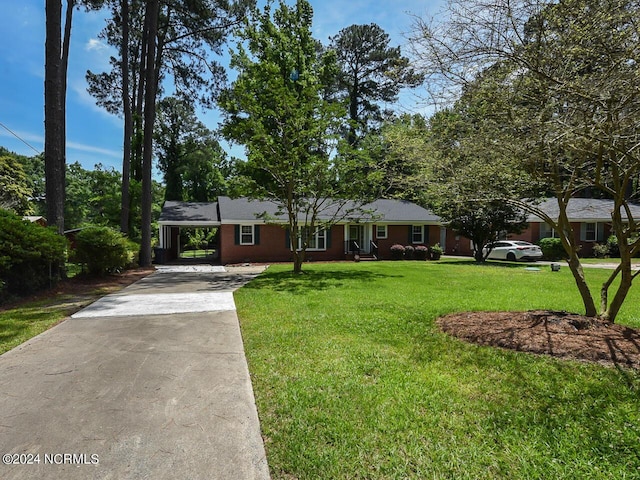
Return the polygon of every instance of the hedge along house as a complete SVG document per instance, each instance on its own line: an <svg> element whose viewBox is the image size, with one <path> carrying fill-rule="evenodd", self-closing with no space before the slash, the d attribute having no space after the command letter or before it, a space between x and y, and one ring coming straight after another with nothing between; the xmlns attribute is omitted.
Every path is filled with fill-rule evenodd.
<svg viewBox="0 0 640 480"><path fill-rule="evenodd" d="M179 229L185 227L219 227L219 259L222 264L254 262L284 262L292 260L291 243L287 218L274 202L250 200L246 198L232 199L221 196L216 203L165 202L159 221L160 250L166 260L177 258L179 250ZM323 261L353 259L356 255L380 258L391 258L390 249L393 244L410 245L432 245L436 243L446 244L446 231L441 225L440 218L429 211L413 203L400 200L378 200L358 208L352 201L329 209L319 215L319 221L323 222L335 218L340 219L328 228L309 232L310 238L306 257L307 261Z"/></svg>

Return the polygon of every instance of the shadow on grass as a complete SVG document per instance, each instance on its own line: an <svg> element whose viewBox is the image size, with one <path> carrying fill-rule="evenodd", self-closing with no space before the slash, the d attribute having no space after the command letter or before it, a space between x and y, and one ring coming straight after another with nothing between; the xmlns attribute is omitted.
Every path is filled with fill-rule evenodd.
<svg viewBox="0 0 640 480"><path fill-rule="evenodd" d="M267 271L243 287L245 289L259 289L266 288L277 291L296 293L304 293L311 290L317 291L332 288L341 287L347 284L358 284L372 281L382 278L404 278L403 274L390 274L365 270L351 270L347 271L333 270L323 271L305 270L299 274L291 272L293 271L271 272Z"/></svg>
<svg viewBox="0 0 640 480"><path fill-rule="evenodd" d="M482 263L478 263L471 259L452 259L445 262L441 262L442 265L465 266L470 267L474 266L478 268L493 267L515 269L519 269L527 267L536 267L540 268L546 266L535 262L515 262L495 260L488 260Z"/></svg>

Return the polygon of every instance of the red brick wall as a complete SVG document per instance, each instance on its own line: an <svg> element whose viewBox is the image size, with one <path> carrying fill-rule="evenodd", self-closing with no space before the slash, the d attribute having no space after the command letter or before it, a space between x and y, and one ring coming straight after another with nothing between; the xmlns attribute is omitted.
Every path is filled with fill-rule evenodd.
<svg viewBox="0 0 640 480"><path fill-rule="evenodd" d="M387 225L387 239L379 239L375 236L377 232L375 226L373 231L374 237L374 242L378 245L379 253L378 257L382 259L387 259L391 258L390 247L395 244L399 244L403 246L412 245L412 246L423 245L429 246L440 242L440 225L428 225L428 239L425 235L425 241L421 244L415 244L411 242L411 238L409 233L410 225Z"/></svg>
<svg viewBox="0 0 640 480"><path fill-rule="evenodd" d="M222 225L220 229L220 259L222 264L253 262L287 262L292 261L291 253L285 244L285 229L279 226L271 225L260 225L260 244L251 246L235 245L235 238L234 225ZM342 260L348 257L344 255L344 225L336 225L330 230L331 239L330 248L325 251L307 251L307 261L319 261ZM409 225L387 225L387 239L377 239L375 225L373 231L373 238L379 249L379 259L390 259L390 247L396 243L405 246L411 244L409 236ZM470 240L463 236L458 236L451 230L447 229L446 238L446 245L441 245L446 254L467 255L472 255ZM527 241L533 243L537 243L540 235L540 223L531 223L529 229L518 235L510 235L510 239ZM573 224L577 242L581 247L581 256L591 256L594 242L580 241L580 224ZM429 225L429 237L425 241L425 245L429 246L440 242L440 225ZM609 228L605 224L604 239L609 236Z"/></svg>
<svg viewBox="0 0 640 480"><path fill-rule="evenodd" d="M257 262L287 262L292 261L292 255L286 244L286 232L284 228L276 225L260 225L260 237L258 245L235 245L235 225L222 225L220 232L220 260L222 264ZM344 226L333 226L330 232L331 238L330 247L325 251L308 251L306 257L307 261L323 261L344 259L343 230Z"/></svg>

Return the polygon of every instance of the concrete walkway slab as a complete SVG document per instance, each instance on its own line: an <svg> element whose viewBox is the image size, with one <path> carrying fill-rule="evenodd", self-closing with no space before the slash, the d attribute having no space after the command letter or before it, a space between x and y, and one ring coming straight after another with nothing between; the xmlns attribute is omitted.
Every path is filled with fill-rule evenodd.
<svg viewBox="0 0 640 480"><path fill-rule="evenodd" d="M235 305L232 292L207 292L205 293L177 293L149 294L111 295L102 298L72 316L74 318L126 316L168 314L219 311L235 311Z"/></svg>
<svg viewBox="0 0 640 480"><path fill-rule="evenodd" d="M216 265L160 265L155 267L158 273L222 273L226 272L225 267Z"/></svg>
<svg viewBox="0 0 640 480"><path fill-rule="evenodd" d="M106 316L81 316L69 319L0 357L0 450L6 463L0 464L0 479L269 479L269 473L238 321L235 310L154 314L150 309L134 315ZM139 285L108 298L112 305L154 304L160 291L164 295L172 293L165 281L166 274L153 274L142 289ZM176 279L182 290L189 282L196 291L209 281ZM197 293L190 299L194 303L212 300L208 293ZM185 299L183 292L174 292L181 298ZM159 290L151 286L159 281Z"/></svg>

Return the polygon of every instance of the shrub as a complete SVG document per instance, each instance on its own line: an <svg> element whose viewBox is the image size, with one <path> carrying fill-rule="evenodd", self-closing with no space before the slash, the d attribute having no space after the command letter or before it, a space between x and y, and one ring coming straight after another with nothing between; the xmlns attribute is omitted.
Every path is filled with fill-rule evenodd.
<svg viewBox="0 0 640 480"><path fill-rule="evenodd" d="M429 251L428 247L422 245L418 245L420 246L415 247L414 255L417 260L426 260L429 256Z"/></svg>
<svg viewBox="0 0 640 480"><path fill-rule="evenodd" d="M615 258L619 258L620 256L620 251L617 237L614 235L610 235L607 240L606 244L607 254L611 257Z"/></svg>
<svg viewBox="0 0 640 480"><path fill-rule="evenodd" d="M404 255L405 259L412 260L414 257L415 248L413 246L409 245L407 246L405 246Z"/></svg>
<svg viewBox="0 0 640 480"><path fill-rule="evenodd" d="M545 259L553 261L563 259L567 257L566 252L563 247L562 242L559 238L542 238L538 243L543 253Z"/></svg>
<svg viewBox="0 0 640 480"><path fill-rule="evenodd" d="M593 253L594 257L599 258L604 258L609 257L609 246L606 244L600 244L596 243L593 247Z"/></svg>
<svg viewBox="0 0 640 480"><path fill-rule="evenodd" d="M123 269L132 265L135 253L133 243L128 241L120 232L108 227L91 226L84 229L79 232L76 237L76 249L74 257L75 262L87 267L88 271L92 274L101 275Z"/></svg>
<svg viewBox="0 0 640 480"><path fill-rule="evenodd" d="M443 252L443 250L441 246L437 243L430 247L430 258L433 260L439 260Z"/></svg>
<svg viewBox="0 0 640 480"><path fill-rule="evenodd" d="M405 251L405 247L399 244L395 244L390 247L391 254L391 258L395 260L399 260L403 258Z"/></svg>
<svg viewBox="0 0 640 480"><path fill-rule="evenodd" d="M59 271L57 267L65 262L67 250L67 242L65 238L57 234L53 228L48 228L24 220L19 216L5 210L0 209L0 293L7 293L23 295L45 288L56 278L51 278L51 273Z"/></svg>

